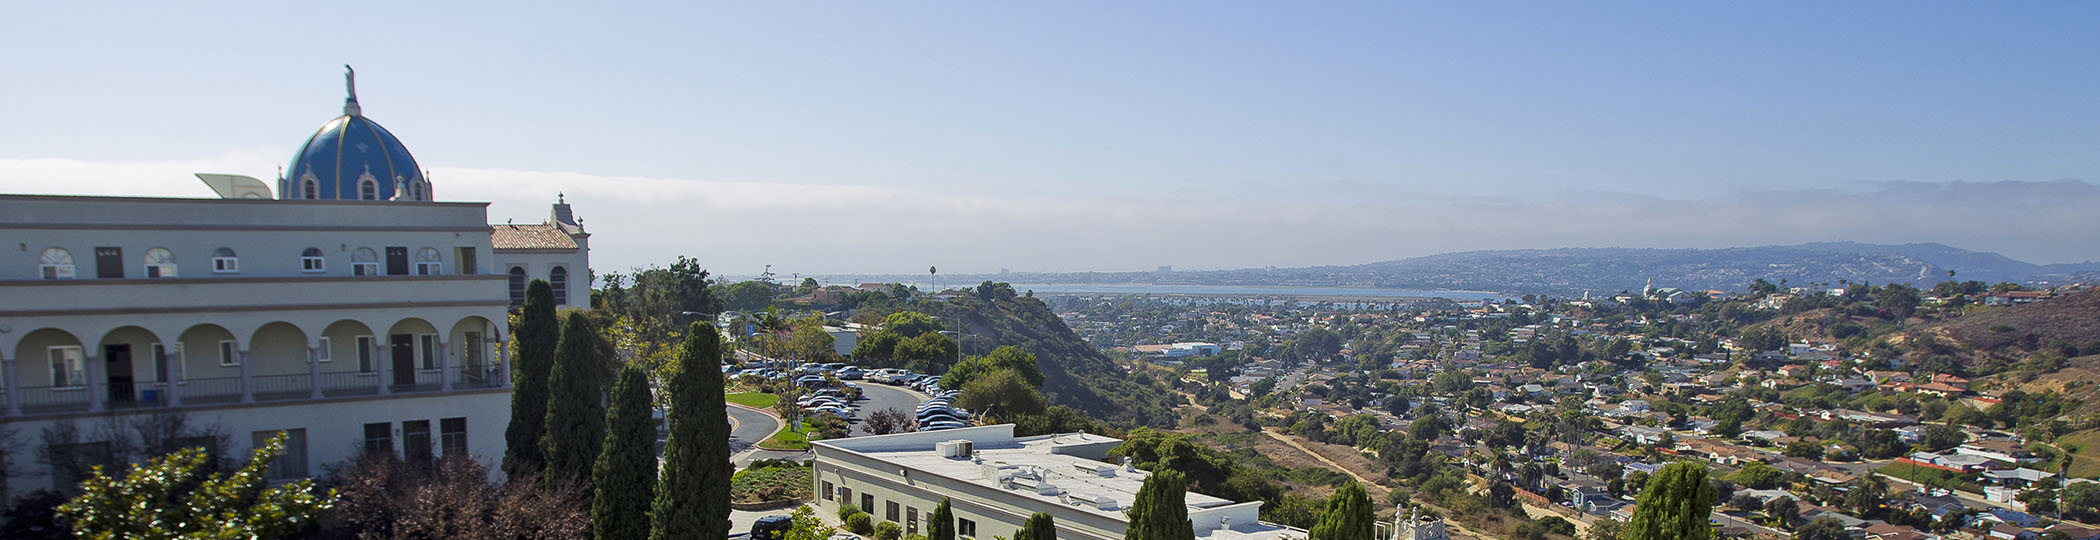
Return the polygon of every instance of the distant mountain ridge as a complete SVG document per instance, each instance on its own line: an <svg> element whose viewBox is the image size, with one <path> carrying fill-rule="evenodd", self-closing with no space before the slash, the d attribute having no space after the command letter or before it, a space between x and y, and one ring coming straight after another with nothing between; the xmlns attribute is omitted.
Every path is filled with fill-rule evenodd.
<svg viewBox="0 0 2100 540"><path fill-rule="evenodd" d="M1889 245L1848 242L1825 242L1788 245L1726 248L1570 248L1468 251L1354 265L1205 271L1011 273L939 276L943 285L959 285L987 280L1015 283L1162 284L1257 286L1335 286L1442 290L1474 290L1521 294L1538 293L1569 296L1639 290L1652 279L1656 286L1695 290L1740 291L1756 279L1796 286L1838 286L1843 283L1905 283L1924 287L1948 279L1948 270L1956 271L1952 279L2041 284L2057 284L2100 279L2100 262L2041 265L2016 260L1997 253L1966 250L1935 243ZM922 274L905 280L926 280Z"/></svg>

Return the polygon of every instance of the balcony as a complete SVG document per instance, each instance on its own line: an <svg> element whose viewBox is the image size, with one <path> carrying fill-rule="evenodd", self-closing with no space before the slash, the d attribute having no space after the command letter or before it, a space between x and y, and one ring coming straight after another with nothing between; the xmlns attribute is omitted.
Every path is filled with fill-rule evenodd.
<svg viewBox="0 0 2100 540"><path fill-rule="evenodd" d="M143 382L127 387L121 384L62 386L18 386L13 394L0 389L0 401L11 408L10 417L23 418L96 412L92 391L108 392L108 397L100 404L103 410L114 411L159 408L208 408L247 403L307 402L389 395L420 395L488 390L507 387L507 374L496 365L455 367L439 370L419 370L383 386L382 372L321 372L318 387L312 373L248 376L245 387L241 377L180 378L171 392L166 382Z"/></svg>

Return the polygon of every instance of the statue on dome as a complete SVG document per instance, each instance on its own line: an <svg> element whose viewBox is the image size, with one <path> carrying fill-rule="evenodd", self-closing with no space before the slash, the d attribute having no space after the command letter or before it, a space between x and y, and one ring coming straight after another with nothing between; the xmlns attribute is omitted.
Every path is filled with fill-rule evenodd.
<svg viewBox="0 0 2100 540"><path fill-rule="evenodd" d="M354 70L350 65L346 64L346 86L348 98L353 101L356 99L355 92L355 74Z"/></svg>

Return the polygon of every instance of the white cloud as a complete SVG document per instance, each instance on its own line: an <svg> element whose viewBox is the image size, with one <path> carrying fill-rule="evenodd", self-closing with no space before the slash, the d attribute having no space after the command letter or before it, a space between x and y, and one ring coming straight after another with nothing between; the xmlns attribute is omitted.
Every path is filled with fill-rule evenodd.
<svg viewBox="0 0 2100 540"><path fill-rule="evenodd" d="M1418 196L1420 202L1286 203L1226 199L1032 198L932 192L852 184L822 185L592 175L587 173L435 168L432 179L441 200L489 200L491 221L539 222L557 193L565 193L593 235L593 258L600 271L619 271L688 254L718 273L748 276L770 263L780 273L919 272L931 264L956 272L1015 270L1130 270L1168 263L1184 269L1357 263L1460 250L1575 246L1714 247L1836 240L1871 242L1938 242L2042 263L2093 259L2100 248L2100 188L2078 181L1963 183L1863 183L1823 190L1743 192L1728 197L1684 200L1589 191L1522 202L1433 193ZM193 172L228 172L266 178L274 174L273 153L258 149L203 159L159 162L101 163L62 159L0 159L0 193L211 196Z"/></svg>

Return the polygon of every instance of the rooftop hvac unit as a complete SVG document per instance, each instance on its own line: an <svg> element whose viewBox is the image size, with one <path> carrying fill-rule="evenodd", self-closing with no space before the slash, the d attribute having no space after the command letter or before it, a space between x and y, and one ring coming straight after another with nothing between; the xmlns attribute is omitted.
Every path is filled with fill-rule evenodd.
<svg viewBox="0 0 2100 540"><path fill-rule="evenodd" d="M1063 491L1052 483L1046 481L1038 484L1037 489L1038 495L1052 496L1061 494Z"/></svg>
<svg viewBox="0 0 2100 540"><path fill-rule="evenodd" d="M944 458L959 459L971 458L974 453L974 446L973 441L960 439L936 443L936 449L938 455Z"/></svg>
<svg viewBox="0 0 2100 540"><path fill-rule="evenodd" d="M1095 501L1097 509L1109 511L1113 511L1119 509L1119 505L1113 498L1106 496L1098 496Z"/></svg>

